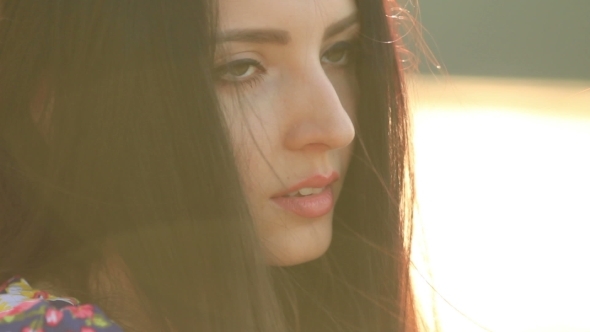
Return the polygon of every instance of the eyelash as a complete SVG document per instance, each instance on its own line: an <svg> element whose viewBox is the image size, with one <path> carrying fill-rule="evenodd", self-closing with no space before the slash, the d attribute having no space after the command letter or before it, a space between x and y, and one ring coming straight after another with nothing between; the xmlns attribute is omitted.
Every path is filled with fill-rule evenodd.
<svg viewBox="0 0 590 332"><path fill-rule="evenodd" d="M262 79L262 75L266 73L266 69L264 67L259 61L249 58L245 58L228 62L219 66L214 69L215 76L218 82L223 85L228 85L241 86L245 84L251 87L255 85ZM257 73L251 74L244 78L240 78L235 76L226 78L223 77L230 74L231 70L236 68L240 66L247 66L246 69L247 69L246 73L252 69L256 69ZM245 74L239 75L244 76Z"/></svg>
<svg viewBox="0 0 590 332"><path fill-rule="evenodd" d="M214 74L219 84L223 86L228 85L232 85L238 87L246 86L253 87L263 78L263 75L267 72L265 67L257 60L250 58L244 58L225 63L219 66L214 69ZM330 66L346 68L353 64L358 48L358 40L354 40L337 42L323 53L320 59L322 63ZM344 60L339 60L334 63L329 61L325 62L324 58L335 52L342 52L342 51L346 52L343 56ZM232 76L229 72L233 69L239 68L241 66L246 66L244 74ZM246 74L253 69L257 72L246 75ZM245 78L237 77L239 76L245 76ZM342 61L345 63L337 63ZM232 77L227 77L228 74Z"/></svg>
<svg viewBox="0 0 590 332"><path fill-rule="evenodd" d="M334 64L330 62L331 63L326 63L334 66L341 67L347 67L350 65L354 64L354 60L357 54L358 48L358 40L353 40L349 41L342 41L335 44L327 50L324 53L321 58L322 62L324 63L323 59L331 53L344 51L345 53L343 57L345 59L336 61L337 62L344 61L344 63L338 63Z"/></svg>

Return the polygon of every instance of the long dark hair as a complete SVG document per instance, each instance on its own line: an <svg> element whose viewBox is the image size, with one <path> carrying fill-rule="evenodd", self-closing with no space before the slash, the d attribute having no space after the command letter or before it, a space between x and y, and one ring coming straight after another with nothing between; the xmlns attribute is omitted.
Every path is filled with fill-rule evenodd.
<svg viewBox="0 0 590 332"><path fill-rule="evenodd" d="M378 0L357 1L361 30L361 52L358 65L360 96L355 152L334 217L334 239L331 247L322 259L290 268L270 268L264 263L241 187L226 128L216 97L211 69L216 27L215 2L206 0L166 1L38 1L2 0L0 30L0 279L20 274L32 282L50 282L69 295L99 305L127 330L267 331L416 331L416 319L409 275L409 226L413 194L408 116L401 67L396 55L394 27L385 13L394 2ZM114 252L126 268L110 273L104 262ZM131 284L117 284L117 275L122 273ZM149 317L147 327L139 317Z"/></svg>

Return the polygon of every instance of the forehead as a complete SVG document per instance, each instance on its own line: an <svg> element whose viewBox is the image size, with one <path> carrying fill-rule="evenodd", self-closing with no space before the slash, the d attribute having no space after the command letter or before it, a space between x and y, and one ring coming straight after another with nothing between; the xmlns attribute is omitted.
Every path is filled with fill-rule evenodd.
<svg viewBox="0 0 590 332"><path fill-rule="evenodd" d="M221 30L239 28L271 28L291 30L296 30L322 29L334 22L351 14L356 11L356 6L354 0L218 0L219 5L220 25Z"/></svg>

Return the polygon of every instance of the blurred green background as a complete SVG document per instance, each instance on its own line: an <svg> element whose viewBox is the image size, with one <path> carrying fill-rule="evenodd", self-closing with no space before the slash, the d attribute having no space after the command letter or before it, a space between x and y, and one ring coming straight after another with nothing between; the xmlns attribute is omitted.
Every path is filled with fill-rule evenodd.
<svg viewBox="0 0 590 332"><path fill-rule="evenodd" d="M420 0L422 26L425 28L425 37L434 53L452 75L496 76L509 77L575 79L590 80L590 0L522 0L504 1L482 0Z"/></svg>

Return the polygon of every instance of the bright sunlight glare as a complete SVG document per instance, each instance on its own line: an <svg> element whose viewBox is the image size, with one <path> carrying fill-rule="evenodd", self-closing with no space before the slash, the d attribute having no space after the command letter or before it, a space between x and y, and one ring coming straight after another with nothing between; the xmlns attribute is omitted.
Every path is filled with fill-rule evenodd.
<svg viewBox="0 0 590 332"><path fill-rule="evenodd" d="M439 79L415 77L411 80L410 98L414 112L417 192L418 202L413 253L415 286L430 331L454 332L458 331L531 332L573 332L590 331L590 269L588 262L590 243L590 82L540 81L451 77Z"/></svg>

